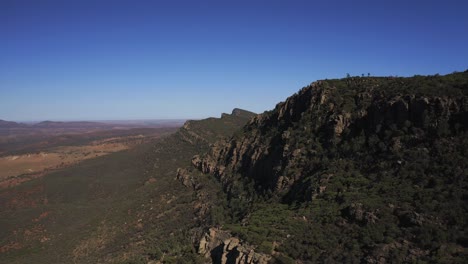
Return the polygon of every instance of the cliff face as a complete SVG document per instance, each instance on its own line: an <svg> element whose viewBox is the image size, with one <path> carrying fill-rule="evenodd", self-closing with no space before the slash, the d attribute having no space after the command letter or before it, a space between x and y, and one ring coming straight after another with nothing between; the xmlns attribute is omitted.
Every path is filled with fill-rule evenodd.
<svg viewBox="0 0 468 264"><path fill-rule="evenodd" d="M230 233L216 228L210 228L208 232L201 238L198 250L198 252L206 258L211 258L212 263L217 263L224 264L228 263L251 264L267 264L271 258L269 254L257 253L254 251L254 247L242 244L238 237L232 237Z"/></svg>
<svg viewBox="0 0 468 264"><path fill-rule="evenodd" d="M223 226L244 243L254 246L256 252L266 253L279 262L298 261L325 262L396 263L416 261L462 263L468 254L467 247L468 181L466 174L468 167L468 72L439 76L417 76L409 78L350 78L339 80L324 80L313 83L277 105L275 109L252 118L243 129L227 140L219 141L212 145L209 152L192 158L192 165L204 174L214 175L220 182L224 192L222 203L214 207L214 213L207 210L205 215L212 215L214 226Z"/></svg>
<svg viewBox="0 0 468 264"><path fill-rule="evenodd" d="M466 85L460 89L451 89L449 93L436 93L424 90L416 91L411 87L416 80L401 78L358 78L344 80L345 86L335 81L318 81L304 88L284 102L277 105L274 110L255 117L244 127L243 134L227 141L217 143L206 157L195 156L191 163L205 173L211 173L218 177L225 185L229 185L232 175L240 175L254 180L258 190L272 190L282 193L288 192L296 182L314 170L312 160L321 158L328 150L340 147L355 140L363 140L366 145L381 144L385 151L395 151L419 140L432 138L459 131L465 131L468 125L468 103L466 95ZM372 142L373 137L377 137L379 142Z"/></svg>

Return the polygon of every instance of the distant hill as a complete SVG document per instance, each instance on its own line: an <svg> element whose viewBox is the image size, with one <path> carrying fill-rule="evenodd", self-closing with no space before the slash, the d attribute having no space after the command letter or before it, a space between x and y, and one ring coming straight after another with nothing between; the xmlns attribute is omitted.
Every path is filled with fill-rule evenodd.
<svg viewBox="0 0 468 264"><path fill-rule="evenodd" d="M235 116L241 118L249 119L256 115L257 114L246 110L245 110L237 108L234 108L231 113L232 114L228 114L224 113L221 115L222 117L232 115L230 116Z"/></svg>
<svg viewBox="0 0 468 264"><path fill-rule="evenodd" d="M0 119L0 129L6 129L17 128L21 128L27 126L26 124L19 123L11 121L7 121L3 120Z"/></svg>
<svg viewBox="0 0 468 264"><path fill-rule="evenodd" d="M37 128L89 128L109 127L110 125L108 124L96 122L80 121L64 122L50 121L43 121L32 125L32 127Z"/></svg>
<svg viewBox="0 0 468 264"><path fill-rule="evenodd" d="M242 109L235 108L231 114L222 113L221 118L214 118L214 117L201 120L188 120L178 132L181 137L190 142L194 143L198 142L198 144L211 144L217 141L232 135L233 131L240 129L244 125L256 114Z"/></svg>
<svg viewBox="0 0 468 264"><path fill-rule="evenodd" d="M50 121L44 121L36 123L30 123L26 124L0 120L0 156L15 153L21 153L38 151L44 148L54 145L58 146L67 143L73 145L79 142L83 142L95 137L100 138L107 136L110 134L121 135L142 131L144 135L150 130L170 127L176 129L182 125L182 120L132 120L92 122L88 121L70 121L66 122Z"/></svg>
<svg viewBox="0 0 468 264"><path fill-rule="evenodd" d="M109 129L116 125L97 122L80 121L66 122L48 121L44 121L37 123L28 124L9 121L0 120L0 129L5 131L4 133L16 134L29 133L36 131L41 131L43 132L49 130L52 134L56 131L63 131L68 130L68 132L72 132L74 130L78 130L80 131L92 129Z"/></svg>
<svg viewBox="0 0 468 264"><path fill-rule="evenodd" d="M131 128L154 127L180 126L183 122L183 120L122 120L100 121L43 121L35 123L19 123L11 121L0 120L0 129L30 128L31 130L36 129L92 129L101 128L105 129L116 128Z"/></svg>

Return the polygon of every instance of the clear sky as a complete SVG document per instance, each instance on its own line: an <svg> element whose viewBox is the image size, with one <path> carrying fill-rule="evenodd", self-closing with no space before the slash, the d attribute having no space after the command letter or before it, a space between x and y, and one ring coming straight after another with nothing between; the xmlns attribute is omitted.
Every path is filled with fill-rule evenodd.
<svg viewBox="0 0 468 264"><path fill-rule="evenodd" d="M172 0L139 1L95 0L90 1L0 0L0 119L21 121L42 120L71 120L201 118L218 115L238 107L257 112L269 110L302 87L317 79L345 77L347 73L357 76L361 74L411 76L415 74L444 74L468 69L468 1L411 1L322 1L268 0L264 1L220 0L215 1L191 0L184 1Z"/></svg>

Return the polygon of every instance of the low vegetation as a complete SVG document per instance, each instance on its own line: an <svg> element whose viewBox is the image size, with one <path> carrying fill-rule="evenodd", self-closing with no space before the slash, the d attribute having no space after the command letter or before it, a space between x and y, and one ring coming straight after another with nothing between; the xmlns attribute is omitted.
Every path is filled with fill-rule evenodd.
<svg viewBox="0 0 468 264"><path fill-rule="evenodd" d="M466 175L467 165L468 72L441 76L417 76L410 78L353 78L319 81L304 89L248 125L238 134L205 158L205 163L214 164L209 170L222 181L226 202L217 205L214 224L221 226L246 242L257 246L258 251L270 253L281 263L295 260L317 262L353 262L376 263L383 259L390 262L428 262L463 263L468 256L467 246L468 186Z"/></svg>
<svg viewBox="0 0 468 264"><path fill-rule="evenodd" d="M202 237L211 260L234 261L246 252L255 252L272 263L426 263L464 263L468 257L468 205L467 159L468 71L442 76L417 76L410 78L382 77L351 77L343 79L318 81L301 90L271 111L258 115L238 109L221 117L189 122L175 133L126 150L95 158L0 191L0 263L26 263L32 259L37 263L205 263L210 260L199 254ZM224 245L224 241L232 241L232 248Z"/></svg>

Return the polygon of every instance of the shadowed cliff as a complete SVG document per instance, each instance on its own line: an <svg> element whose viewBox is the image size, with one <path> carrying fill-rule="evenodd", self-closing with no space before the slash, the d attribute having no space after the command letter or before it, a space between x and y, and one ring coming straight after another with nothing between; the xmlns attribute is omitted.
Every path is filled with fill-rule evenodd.
<svg viewBox="0 0 468 264"><path fill-rule="evenodd" d="M383 260L400 262L417 260L460 262L467 253L467 211L468 184L466 179L468 142L466 132L468 125L468 71L442 76L417 76L409 78L382 77L354 78L318 81L302 89L272 110L255 117L238 133L228 140L217 142L207 155L196 155L191 163L202 172L213 175L221 182L226 196L226 205L221 206L225 217L215 222L226 225L231 232L246 241L269 249L263 251L279 258L315 261L348 261L379 263Z"/></svg>

